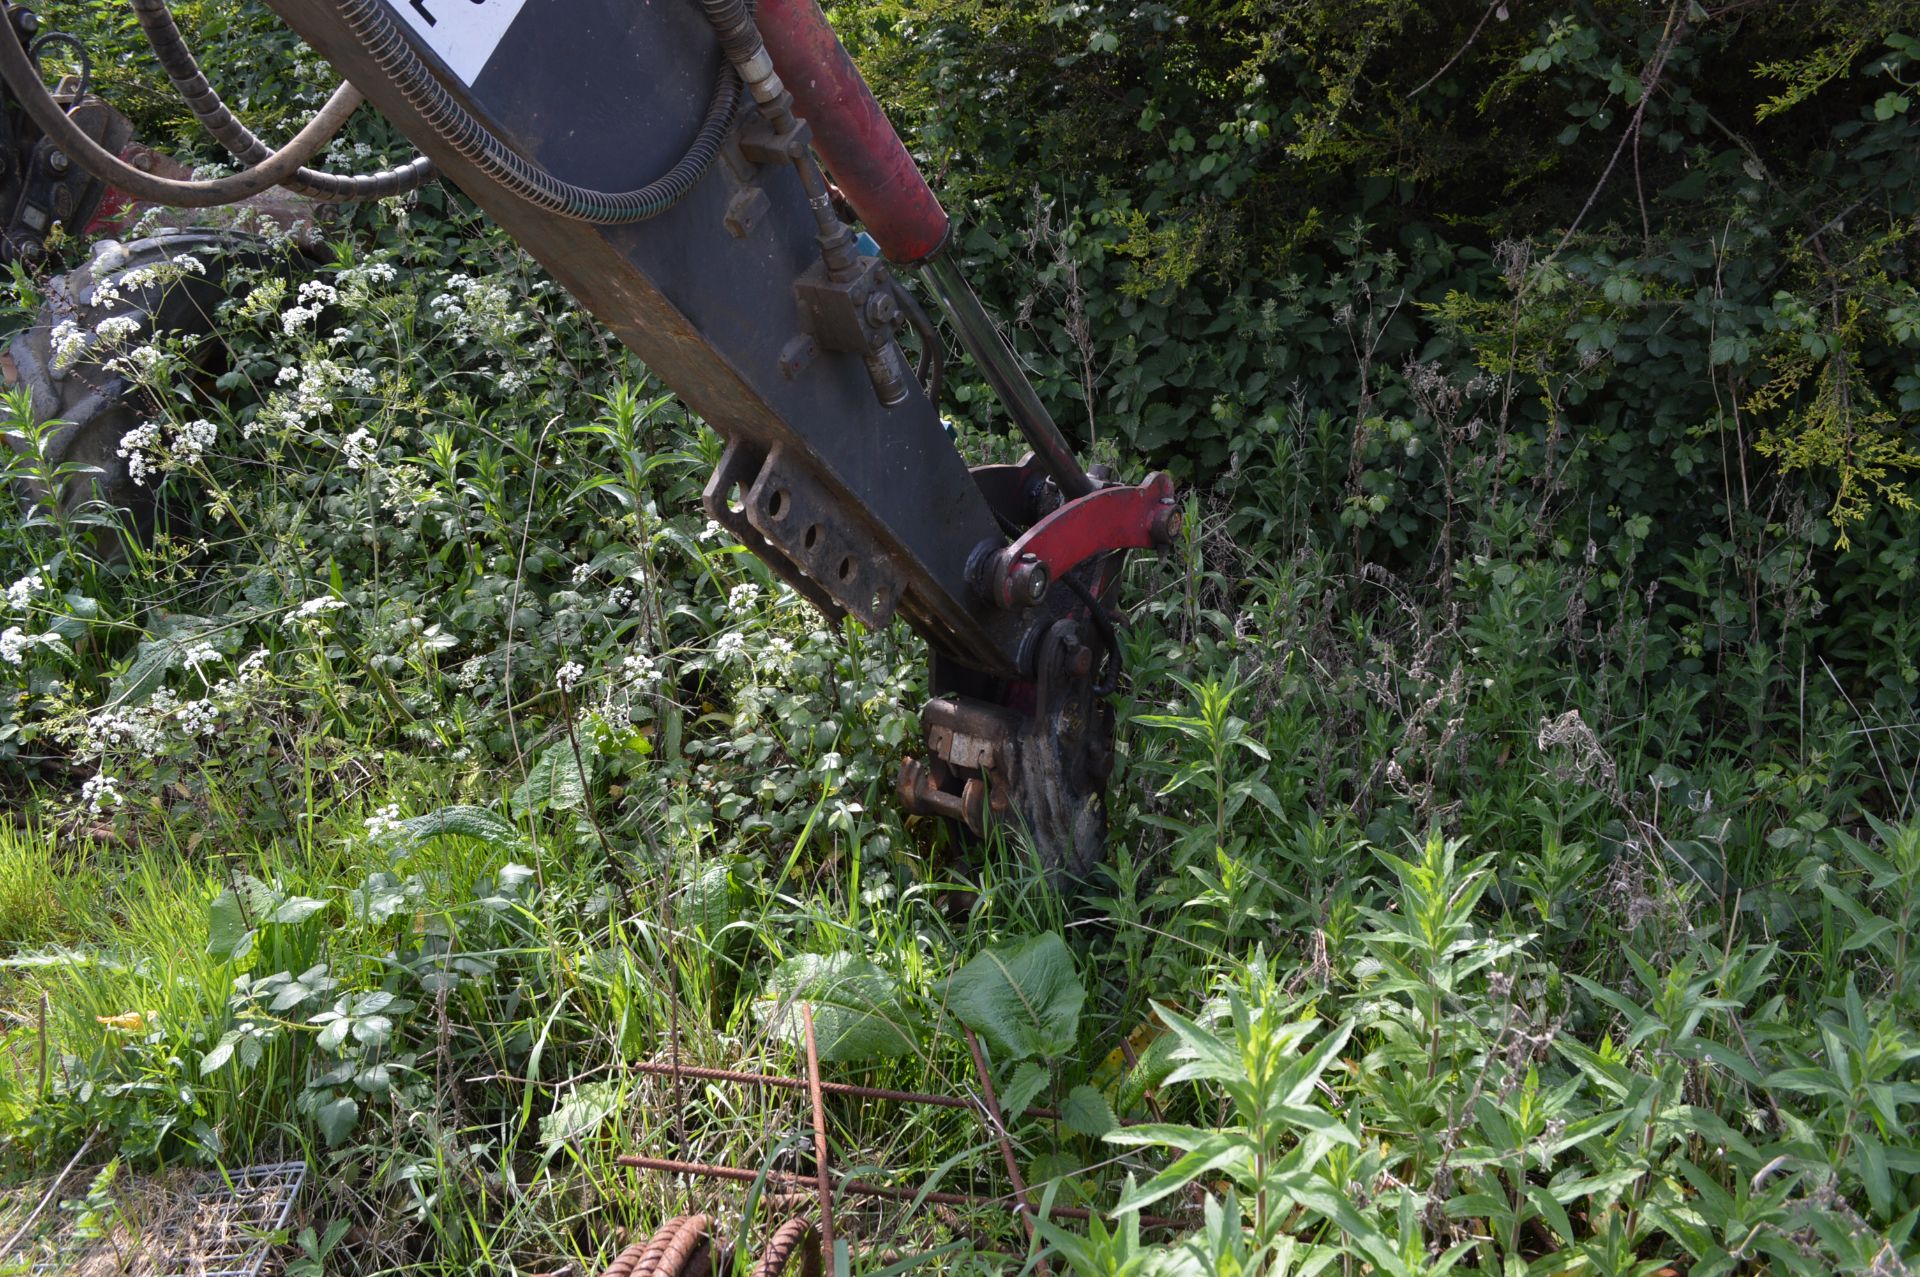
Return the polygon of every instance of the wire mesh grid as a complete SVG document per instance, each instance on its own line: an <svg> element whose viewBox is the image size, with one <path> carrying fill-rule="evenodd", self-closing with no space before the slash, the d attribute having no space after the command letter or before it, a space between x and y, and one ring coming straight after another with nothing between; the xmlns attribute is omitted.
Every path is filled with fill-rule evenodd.
<svg viewBox="0 0 1920 1277"><path fill-rule="evenodd" d="M307 1170L304 1160L244 1167L226 1176L212 1176L195 1195L200 1209L177 1235L189 1243L177 1264L159 1277L257 1277L268 1253L273 1235L284 1229Z"/></svg>
<svg viewBox="0 0 1920 1277"><path fill-rule="evenodd" d="M50 1210L43 1215L38 1235L23 1241L12 1259L35 1258L28 1271L48 1277L85 1277L107 1270L135 1277L258 1277L276 1240L283 1237L308 1167L300 1160L152 1180L128 1177L117 1180L104 1228L96 1210L91 1228L75 1229L69 1212Z"/></svg>

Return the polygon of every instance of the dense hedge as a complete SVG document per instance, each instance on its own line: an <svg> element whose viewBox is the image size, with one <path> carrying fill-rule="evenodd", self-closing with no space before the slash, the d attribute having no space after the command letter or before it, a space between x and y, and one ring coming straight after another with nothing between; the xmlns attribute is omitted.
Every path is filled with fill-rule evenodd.
<svg viewBox="0 0 1920 1277"><path fill-rule="evenodd" d="M962 243L993 302L1025 325L1020 344L1063 422L1232 491L1240 527L1255 521L1450 589L1487 562L1571 564L1598 625L1644 617L1651 665L1712 676L1734 659L1790 676L1827 659L1852 696L1902 715L1914 701L1916 410L1920 410L1920 303L1913 286L1920 202L1920 44L1896 3L1575 3L1250 0L1201 4L854 0L833 10L848 41L970 229Z"/></svg>

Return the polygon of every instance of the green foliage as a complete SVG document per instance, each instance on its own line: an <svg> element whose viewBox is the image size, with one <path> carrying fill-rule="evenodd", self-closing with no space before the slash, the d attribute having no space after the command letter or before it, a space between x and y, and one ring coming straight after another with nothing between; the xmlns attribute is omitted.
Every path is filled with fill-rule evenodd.
<svg viewBox="0 0 1920 1277"><path fill-rule="evenodd" d="M1914 37L1899 5L1652 6L1611 3L1517 6L1245 0L1194 13L1154 5L862 0L835 8L843 33L963 217L960 245L987 294L1018 320L1014 338L1060 421L1231 491L1235 535L1262 528L1451 595L1458 564L1600 560L1577 606L1597 628L1646 628L1647 678L1699 687L1710 719L1728 720L1716 675L1727 660L1843 650L1874 668L1834 668L1847 696L1898 717L1916 693L1891 648L1842 602L1871 594L1879 611L1911 615L1916 381L1910 239L1920 197L1911 96ZM983 427L994 425L986 396L959 383L956 407ZM1685 597L1653 585L1688 580Z"/></svg>
<svg viewBox="0 0 1920 1277"><path fill-rule="evenodd" d="M979 1034L1002 1060L1021 1060L1033 1056L1056 1057L1071 1051L1077 1042L1080 1014L1087 993L1074 970L1072 958L1059 934L1047 933L1010 946L985 950L960 967L944 986L944 1006L955 1018Z"/></svg>
<svg viewBox="0 0 1920 1277"><path fill-rule="evenodd" d="M1182 544L1131 569L1109 865L1087 900L1061 901L1013 845L968 846L890 805L923 684L915 645L822 623L696 510L719 442L502 238L445 190L351 214L319 270L253 262L204 351L177 336L118 353L152 404L157 535L128 537L124 511L51 499L68 482L24 402L9 401L4 469L25 516L0 526L0 781L28 822L0 836L0 1176L53 1173L90 1135L119 1171L305 1156L317 1170L289 1266L299 1277L392 1268L601 1271L619 1244L690 1203L611 1159L644 1150L801 1171L807 1121L791 1097L639 1074L642 1060L797 1070L805 1003L834 1077L960 1095L977 1085L961 1027L982 1038L1024 1176L1095 1219L1043 1228L1055 1264L1081 1274L1902 1272L1920 1253L1917 707L1920 552L1902 458L1913 449L1913 44L1897 7L1239 1L1213 7L840 4L835 16L964 216L962 251L1059 416L1129 474L1164 461L1190 479ZM971 1112L833 1103L836 1166L912 1186L1000 1185L999 1152ZM291 113L324 85L248 7L204 7L221 66ZM900 1218L952 1267L995 1271L1028 1240L1000 1215L953 1220L913 1205ZM961 370L948 403L969 452L1004 456L995 409ZM699 1190L698 1208L735 1219L732 1190ZM342 148L392 144L368 121Z"/></svg>
<svg viewBox="0 0 1920 1277"><path fill-rule="evenodd" d="M811 1009L820 1060L833 1062L858 1061L910 1053L917 1049L922 1030L917 1016L904 1002L897 984L869 960L844 952L824 955L804 954L784 962L769 974L766 995L769 1000L759 1011L768 1028L795 1044L805 1040L801 1004Z"/></svg>

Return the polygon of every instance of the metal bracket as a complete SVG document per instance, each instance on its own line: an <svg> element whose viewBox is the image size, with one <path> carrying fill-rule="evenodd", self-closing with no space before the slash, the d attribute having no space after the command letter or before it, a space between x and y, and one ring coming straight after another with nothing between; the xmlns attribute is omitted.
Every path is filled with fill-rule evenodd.
<svg viewBox="0 0 1920 1277"><path fill-rule="evenodd" d="M1182 520L1171 480L1163 473L1156 473L1137 486L1108 486L1063 504L1040 519L1010 546L996 547L989 541L977 546L968 571L974 585L983 597L1001 608L1030 607L1044 598L1054 582L1086 561L1112 550L1165 547L1179 536Z"/></svg>
<svg viewBox="0 0 1920 1277"><path fill-rule="evenodd" d="M784 444L763 451L743 439L730 442L702 497L706 512L766 562L799 593L834 621L849 613L874 631L888 626L900 602L903 588L900 575L875 541L846 519L847 502L835 499L810 471L794 462Z"/></svg>

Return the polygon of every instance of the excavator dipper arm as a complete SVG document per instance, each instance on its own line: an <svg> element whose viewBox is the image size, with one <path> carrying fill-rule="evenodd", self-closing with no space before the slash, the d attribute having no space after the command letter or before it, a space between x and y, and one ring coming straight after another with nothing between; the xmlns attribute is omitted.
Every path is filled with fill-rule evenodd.
<svg viewBox="0 0 1920 1277"><path fill-rule="evenodd" d="M267 0L273 9L727 441L704 498L709 513L831 619L849 615L877 630L898 617L925 638L933 654L928 756L903 768L900 793L911 811L957 819L981 832L995 816L1025 827L1058 877L1079 878L1100 853L1113 718L1105 700L1116 661L1108 601L1124 549L1164 545L1178 528L1171 487L1160 475L1129 489L1083 470L948 253L950 222L813 0ZM897 339L919 312L900 276L916 271L1032 448L1025 464L968 469ZM885 258L863 255L839 211L844 200L879 245Z"/></svg>

